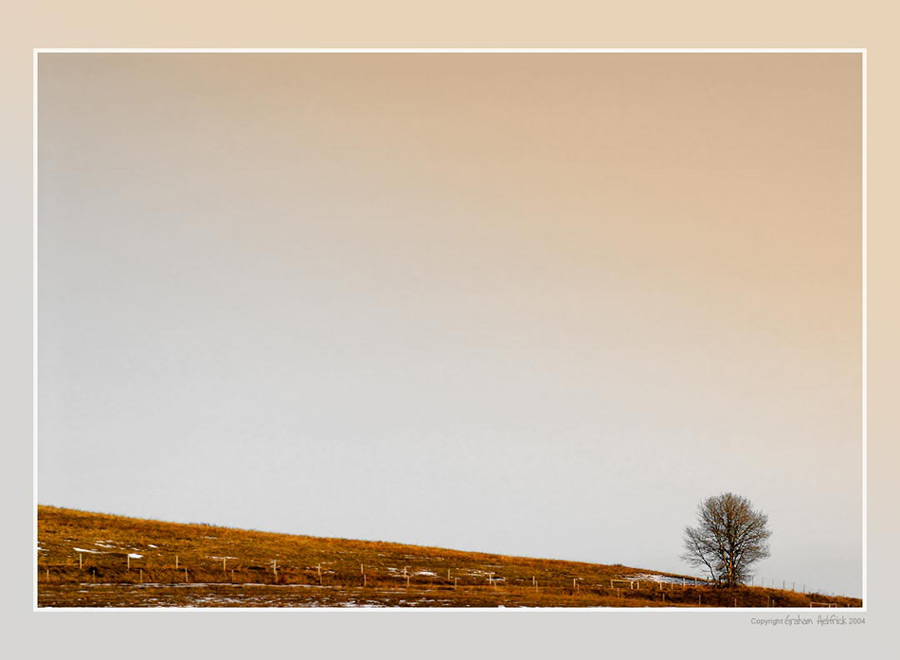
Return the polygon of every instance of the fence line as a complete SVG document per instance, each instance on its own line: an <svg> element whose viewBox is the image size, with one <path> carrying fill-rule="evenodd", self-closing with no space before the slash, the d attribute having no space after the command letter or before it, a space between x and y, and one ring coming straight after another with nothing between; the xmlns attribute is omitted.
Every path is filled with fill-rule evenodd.
<svg viewBox="0 0 900 660"><path fill-rule="evenodd" d="M348 581L341 564L328 571L335 586L383 587L387 583L405 582L405 588L425 586L472 589L485 584L495 590L502 586L506 590L524 588L534 592L579 594L623 597L621 589L616 586L628 583L628 591L639 592L633 596L675 604L679 599L665 593L678 590L711 588L716 585L703 577L673 576L627 576L615 578L585 578L570 574L542 580L540 591L538 587L538 576L503 577L494 572L462 568L448 569L446 581L435 572L421 570L414 572L404 565L403 572L358 563L357 580ZM270 570L274 583L306 583L324 585L323 568L321 562L314 567L287 564L278 559L271 560L268 567L256 566L235 557L213 557L216 569L204 558L183 563L179 555L174 554L175 572L183 571L183 582L229 583L245 583L247 579L261 579L265 584L264 574ZM103 573L125 569L132 576L123 583L144 582L146 578L168 578L175 583L179 581L172 572L172 567L140 555L133 561L131 552L94 554L80 549L76 552L78 573L89 568L92 581L103 577ZM798 594L857 600L853 598L819 591L808 591L805 583L761 576L752 576L746 587L776 590ZM38 580L43 576L45 582L66 582L74 568L70 559L65 564L38 562ZM809 599L809 607L838 607L836 603ZM106 560L116 557L124 559L123 566L110 566ZM774 600L771 593L766 595L767 606L772 606ZM738 608L741 598L735 596L731 605ZM698 594L698 604L702 604L702 594ZM218 571L218 580L212 573ZM571 579L571 587L565 581Z"/></svg>

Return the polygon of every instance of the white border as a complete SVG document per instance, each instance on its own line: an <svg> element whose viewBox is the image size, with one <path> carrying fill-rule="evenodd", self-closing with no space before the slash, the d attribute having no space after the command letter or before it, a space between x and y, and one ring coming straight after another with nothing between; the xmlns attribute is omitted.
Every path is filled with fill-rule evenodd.
<svg viewBox="0 0 900 660"><path fill-rule="evenodd" d="M38 56L43 53L281 53L519 53L543 54L562 53L582 54L605 53L659 53L676 54L699 53L779 53L783 54L822 53L856 53L862 55L862 425L862 590L862 608L827 608L828 614L868 612L867 565L867 257L867 48L530 48L33 48L33 132L32 197L33 233L32 302L33 330L32 334L33 480L33 548L37 548L38 462L38 128ZM37 560L32 566L33 612L104 612L115 611L138 612L198 611L207 612L301 611L336 612L517 612L692 612L771 613L812 612L810 608L709 608L579 607L505 608L413 608L391 607L382 608L302 607L162 607L150 608L128 607L105 608L101 607L38 607Z"/></svg>
<svg viewBox="0 0 900 660"><path fill-rule="evenodd" d="M32 410L33 472L32 476L33 490L33 552L35 552L35 561L33 567L33 608L37 610L37 549L38 545L37 524L38 478L38 394L38 193L38 50L33 50L33 76L32 121L33 125L32 166L32 220L33 224L32 245Z"/></svg>
<svg viewBox="0 0 900 660"><path fill-rule="evenodd" d="M862 530L862 542L863 564L862 570L863 602L863 610L867 610L867 452L867 382L868 366L867 343L867 180L867 50L862 48L862 188L861 192L862 218L862 345L862 460L862 497L863 507Z"/></svg>

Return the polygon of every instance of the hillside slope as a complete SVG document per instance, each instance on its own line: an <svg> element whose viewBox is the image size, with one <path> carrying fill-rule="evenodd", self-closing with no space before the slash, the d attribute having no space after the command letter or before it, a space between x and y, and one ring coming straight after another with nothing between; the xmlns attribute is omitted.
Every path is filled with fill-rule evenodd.
<svg viewBox="0 0 900 660"><path fill-rule="evenodd" d="M181 524L38 506L38 607L166 606L289 607L341 606L560 607L682 607L687 606L808 607L811 602L858 607L860 600L759 588L715 589L691 578L623 566L516 557L392 543L312 537L245 530L201 524Z"/></svg>

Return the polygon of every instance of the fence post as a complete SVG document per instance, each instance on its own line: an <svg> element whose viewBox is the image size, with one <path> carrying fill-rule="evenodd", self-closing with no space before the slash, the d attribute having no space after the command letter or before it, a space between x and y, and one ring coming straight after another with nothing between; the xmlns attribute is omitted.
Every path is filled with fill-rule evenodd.
<svg viewBox="0 0 900 660"><path fill-rule="evenodd" d="M82 553L80 552L78 553L79 559L79 567L80 571L83 567L83 564Z"/></svg>

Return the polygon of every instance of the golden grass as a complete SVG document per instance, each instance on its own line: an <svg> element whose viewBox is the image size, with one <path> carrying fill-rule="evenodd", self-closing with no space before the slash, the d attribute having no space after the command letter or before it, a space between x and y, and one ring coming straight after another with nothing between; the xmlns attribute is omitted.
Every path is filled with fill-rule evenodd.
<svg viewBox="0 0 900 660"><path fill-rule="evenodd" d="M180 524L42 506L38 506L38 606L125 606L296 607L300 606L553 607L662 607L733 606L736 598L740 607L808 607L811 600L859 608L860 600L758 588L726 590L703 586L662 585L643 580L638 590L609 581L651 571L631 567L464 552L456 550L382 542L313 537L246 530L202 524Z"/></svg>

